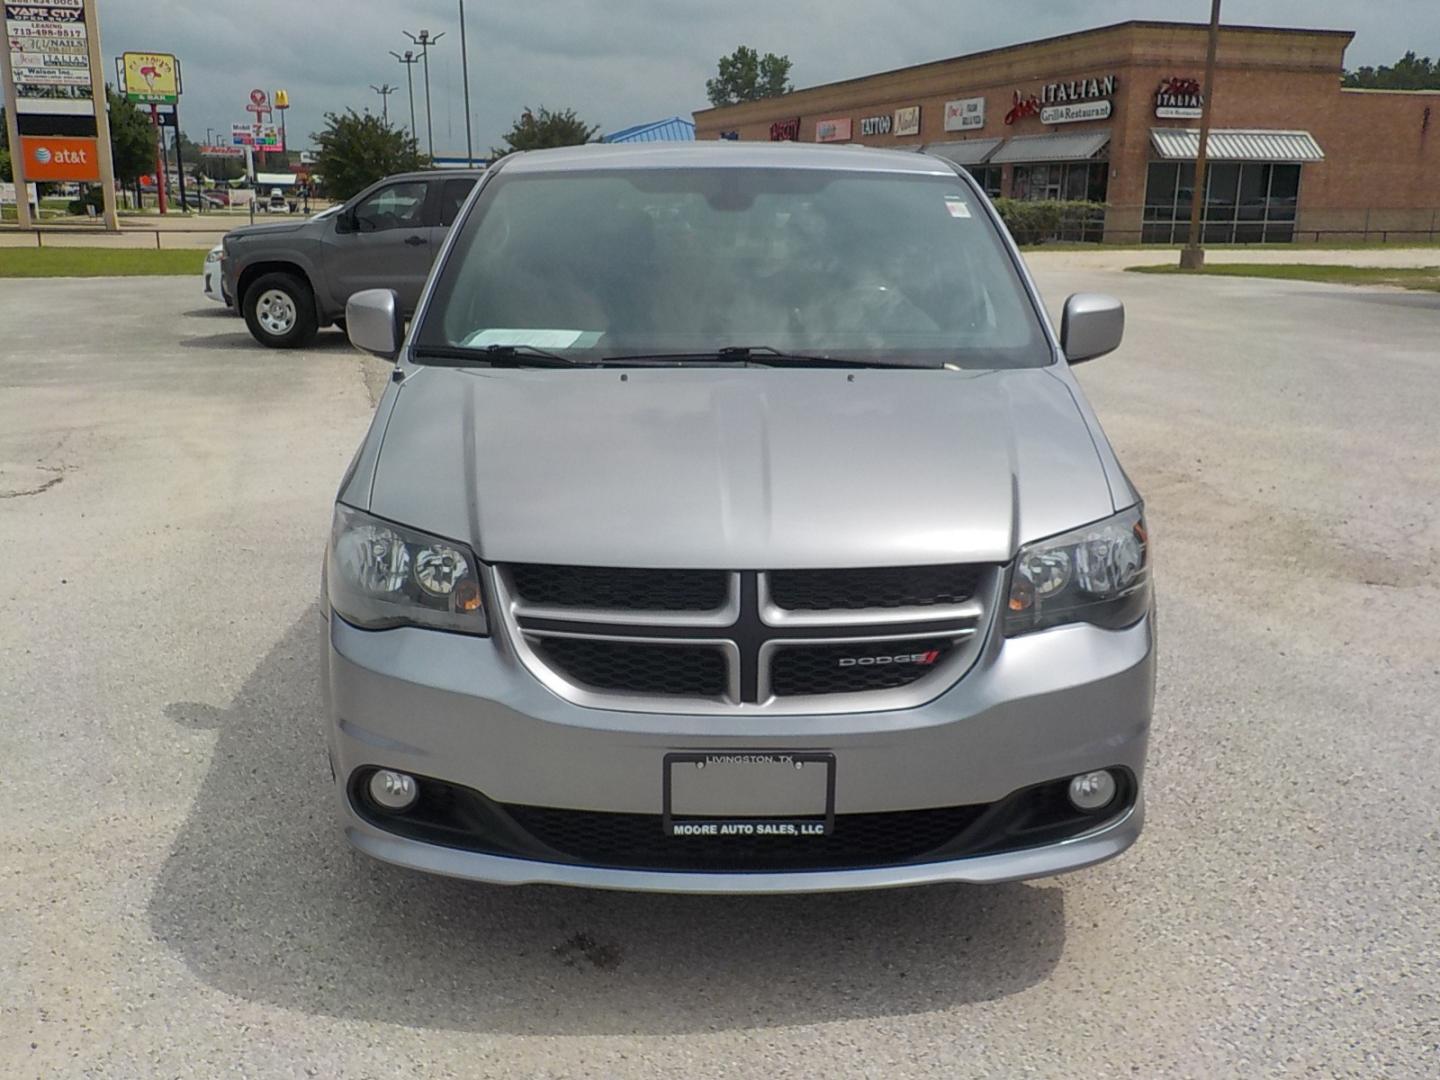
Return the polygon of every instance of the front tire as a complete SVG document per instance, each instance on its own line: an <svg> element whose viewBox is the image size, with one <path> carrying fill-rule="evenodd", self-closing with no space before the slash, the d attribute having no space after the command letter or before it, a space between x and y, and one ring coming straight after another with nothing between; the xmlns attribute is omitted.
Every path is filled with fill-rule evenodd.
<svg viewBox="0 0 1440 1080"><path fill-rule="evenodd" d="M302 348L312 342L317 333L318 325L314 296L308 284L302 279L289 273L268 273L257 278L246 291L242 309L248 327L255 340L266 347L282 349Z"/></svg>

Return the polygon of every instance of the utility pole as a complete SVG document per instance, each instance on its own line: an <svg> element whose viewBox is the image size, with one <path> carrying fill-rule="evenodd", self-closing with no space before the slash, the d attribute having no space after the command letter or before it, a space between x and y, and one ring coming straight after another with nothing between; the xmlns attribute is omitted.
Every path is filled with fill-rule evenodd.
<svg viewBox="0 0 1440 1080"><path fill-rule="evenodd" d="M463 92L466 129L467 167L474 167L474 159L469 81L468 80L468 55L466 37L465 10L464 0L459 0L459 11L461 43Z"/></svg>
<svg viewBox="0 0 1440 1080"><path fill-rule="evenodd" d="M393 87L386 83L378 87L372 84L368 87L382 97L382 119L388 128L388 95L397 91L398 87Z"/></svg>
<svg viewBox="0 0 1440 1080"><path fill-rule="evenodd" d="M430 83L428 67L428 48L444 36L443 32L432 35L427 29L422 29L418 36L404 30L405 35L421 48L421 59L423 64L425 91L425 105L427 120L427 153L433 161L433 130Z"/></svg>
<svg viewBox="0 0 1440 1080"><path fill-rule="evenodd" d="M1205 256L1201 235L1202 223L1202 209L1205 203L1208 156L1208 144L1213 106L1216 59L1220 25L1221 0L1212 0L1212 4L1204 79L1201 124L1195 164L1194 186L1188 240L1180 255L1180 268L1198 270L1204 266Z"/></svg>
<svg viewBox="0 0 1440 1080"><path fill-rule="evenodd" d="M410 130L412 139L418 146L418 135L416 127L415 111L413 89L413 65L420 62L412 50L406 50L403 55L392 50L390 54L406 67L410 116Z"/></svg>

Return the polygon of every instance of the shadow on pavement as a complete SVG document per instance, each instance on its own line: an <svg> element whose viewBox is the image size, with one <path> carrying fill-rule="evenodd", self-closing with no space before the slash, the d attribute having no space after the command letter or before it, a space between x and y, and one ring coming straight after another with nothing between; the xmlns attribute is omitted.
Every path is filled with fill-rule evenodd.
<svg viewBox="0 0 1440 1080"><path fill-rule="evenodd" d="M236 322L241 328L239 333L221 333L193 336L179 339L177 343L181 348L207 350L266 350L244 328L243 322ZM299 353L348 349L352 348L346 335L336 330L325 330L320 332L312 343L295 352Z"/></svg>
<svg viewBox="0 0 1440 1080"><path fill-rule="evenodd" d="M1055 886L942 887L839 895L767 897L684 897L531 887L503 888L436 878L379 864L348 849L337 826L325 753L317 667L323 620L312 607L268 653L227 708L181 703L166 708L176 723L217 733L210 769L161 873L149 908L154 932L203 982L235 996L307 1012L417 1026L527 1034L672 1033L801 1024L926 1012L1010 995L1045 979L1059 961L1065 937L1063 890Z"/></svg>

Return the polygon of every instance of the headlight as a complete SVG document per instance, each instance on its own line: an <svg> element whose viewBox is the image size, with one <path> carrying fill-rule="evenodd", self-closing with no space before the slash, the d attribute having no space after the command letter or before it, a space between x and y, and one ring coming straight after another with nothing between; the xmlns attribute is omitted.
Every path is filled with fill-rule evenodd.
<svg viewBox="0 0 1440 1080"><path fill-rule="evenodd" d="M205 263L215 263L221 261L223 254L223 248L218 246L209 251L205 259Z"/></svg>
<svg viewBox="0 0 1440 1080"><path fill-rule="evenodd" d="M483 635L488 629L481 593L478 562L469 547L384 521L343 505L336 505L327 564L327 591L331 609L347 622L370 630L408 625Z"/></svg>
<svg viewBox="0 0 1440 1080"><path fill-rule="evenodd" d="M1007 637L1067 623L1085 622L1113 630L1138 622L1150 605L1150 553L1142 508L1138 505L1112 517L1021 548L1013 568L1004 625Z"/></svg>

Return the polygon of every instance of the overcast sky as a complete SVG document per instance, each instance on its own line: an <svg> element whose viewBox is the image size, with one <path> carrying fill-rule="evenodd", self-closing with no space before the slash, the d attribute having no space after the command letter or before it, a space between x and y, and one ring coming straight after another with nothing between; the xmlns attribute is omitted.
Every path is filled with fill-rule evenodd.
<svg viewBox="0 0 1440 1080"><path fill-rule="evenodd" d="M791 57L793 82L800 87L1135 18L1208 19L1206 0L1012 0L1000 4L967 0L468 0L466 7L476 154L496 143L524 106L573 107L586 120L608 131L705 107L704 84L719 57L742 43ZM182 125L192 137L248 119L244 109L251 87L287 88L292 104L287 123L292 147L304 148L326 111L352 107L380 112L380 99L369 84L401 87L389 100L391 121L408 118L404 68L387 54L410 47L402 31L446 33L430 54L436 153L465 152L457 0L98 0L106 58L128 51L175 52L183 65ZM1426 0L1224 0L1225 22L1348 29L1358 34L1347 55L1348 67L1391 62L1408 49L1440 56L1440 1ZM416 107L424 149L424 101L420 67L416 64Z"/></svg>

